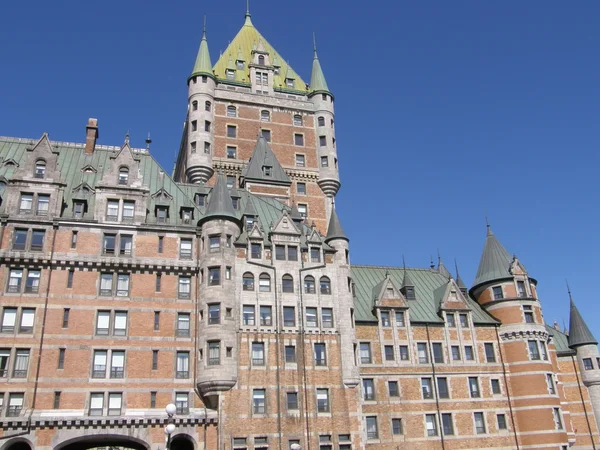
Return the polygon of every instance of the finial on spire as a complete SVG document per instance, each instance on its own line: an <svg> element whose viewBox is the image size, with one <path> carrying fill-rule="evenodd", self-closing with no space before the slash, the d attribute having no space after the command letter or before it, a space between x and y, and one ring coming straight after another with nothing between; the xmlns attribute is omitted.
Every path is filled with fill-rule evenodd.
<svg viewBox="0 0 600 450"><path fill-rule="evenodd" d="M204 15L203 26L203 30L202 39L206 39L206 15Z"/></svg>
<svg viewBox="0 0 600 450"><path fill-rule="evenodd" d="M406 270L405 257L403 253L402 257L403 265L403 269L405 273Z"/></svg>
<svg viewBox="0 0 600 450"><path fill-rule="evenodd" d="M438 267L441 263L441 256L439 248L437 249L438 263Z"/></svg>
<svg viewBox="0 0 600 450"><path fill-rule="evenodd" d="M317 53L316 38L316 34L317 33L313 32L313 43L314 57L317 58Z"/></svg>
<svg viewBox="0 0 600 450"><path fill-rule="evenodd" d="M454 258L455 267L456 277L457 281L460 277L459 276L459 272L456 258Z"/></svg>
<svg viewBox="0 0 600 450"><path fill-rule="evenodd" d="M430 268L432 271L435 267L433 259L433 257L430 253Z"/></svg>
<svg viewBox="0 0 600 450"><path fill-rule="evenodd" d="M145 141L146 145L147 152L148 151L150 150L150 145L152 142L152 140L149 132L148 135Z"/></svg>
<svg viewBox="0 0 600 450"><path fill-rule="evenodd" d="M246 0L246 6L245 21L244 25L252 26L250 10L249 1L250 0Z"/></svg>
<svg viewBox="0 0 600 450"><path fill-rule="evenodd" d="M488 236L492 234L493 234L491 230L491 226L488 219L488 217L486 214L485 218L487 233Z"/></svg>
<svg viewBox="0 0 600 450"><path fill-rule="evenodd" d="M572 296L569 284L567 278L566 280L565 279L569 298L572 303Z"/></svg>
<svg viewBox="0 0 600 450"><path fill-rule="evenodd" d="M130 133L128 129L125 136L125 144L129 144L130 140Z"/></svg>

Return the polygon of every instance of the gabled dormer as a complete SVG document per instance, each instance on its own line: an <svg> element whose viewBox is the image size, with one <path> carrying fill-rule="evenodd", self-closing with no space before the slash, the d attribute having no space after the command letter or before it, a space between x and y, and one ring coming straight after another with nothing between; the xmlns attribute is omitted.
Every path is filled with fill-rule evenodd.
<svg viewBox="0 0 600 450"><path fill-rule="evenodd" d="M406 300L416 300L416 296L415 285L410 276L404 265L403 274L403 281L400 290Z"/></svg>
<svg viewBox="0 0 600 450"><path fill-rule="evenodd" d="M89 210L95 195L95 191L88 183L84 181L72 189L71 197L72 205L72 217L76 219L84 219Z"/></svg>
<svg viewBox="0 0 600 450"><path fill-rule="evenodd" d="M446 283L434 291L434 298L438 306L439 310L471 310L466 298L462 293L459 286L454 279L450 278Z"/></svg>
<svg viewBox="0 0 600 450"><path fill-rule="evenodd" d="M408 305L406 300L400 289L391 278L387 272L385 278L374 287L372 293L375 307L391 308L398 309L407 309Z"/></svg>
<svg viewBox="0 0 600 450"><path fill-rule="evenodd" d="M157 223L169 223L171 217L173 213L172 210L173 196L167 192L163 187L150 196L153 202L151 222L154 221Z"/></svg>
<svg viewBox="0 0 600 450"><path fill-rule="evenodd" d="M33 181L37 183L60 182L60 171L57 165L58 156L59 152L51 143L46 132L45 132L34 146L27 148L27 152L21 166L19 166L12 178Z"/></svg>
<svg viewBox="0 0 600 450"><path fill-rule="evenodd" d="M281 165L264 136L260 135L247 166L243 169L240 181L242 186L251 192L273 194L273 188L277 189L276 193L278 196L289 197L289 191L291 184L291 180ZM264 190L267 185L268 189Z"/></svg>
<svg viewBox="0 0 600 450"><path fill-rule="evenodd" d="M110 157L110 166L108 170L105 170L99 184L103 186L108 186L120 189L137 189L142 188L142 178L140 174L140 157L134 153L127 138L124 144L119 151Z"/></svg>
<svg viewBox="0 0 600 450"><path fill-rule="evenodd" d="M296 225L290 216L287 211L283 211L281 215L278 220L272 228L272 235L294 236L298 238L300 237L301 233L300 229Z"/></svg>

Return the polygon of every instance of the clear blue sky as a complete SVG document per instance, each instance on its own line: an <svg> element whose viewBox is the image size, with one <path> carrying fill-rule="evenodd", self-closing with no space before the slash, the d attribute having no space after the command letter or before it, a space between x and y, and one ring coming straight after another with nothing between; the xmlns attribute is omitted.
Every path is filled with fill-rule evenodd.
<svg viewBox="0 0 600 450"><path fill-rule="evenodd" d="M456 256L465 282L473 281L484 241L486 213L497 236L511 253L516 252L538 284L547 322L568 320L568 298L564 280L568 277L575 299L596 337L600 338L598 279L600 246L598 237L600 110L600 3L596 1L563 2L551 1L374 1L310 0L295 2L252 0L251 11L254 24L306 80L310 78L313 30L317 35L320 59L330 88L336 96L336 127L342 187L337 199L339 215L351 239L352 261L360 264L401 265L402 253L410 266L426 267L439 248L448 267ZM222 2L190 1L75 1L53 2L7 2L0 7L4 19L0 28L0 135L36 138L48 130L51 139L83 142L87 117L99 118L101 144L120 145L128 128L134 146L143 146L147 131L153 135L152 153L169 172L177 150L186 109L186 82L196 55L204 15L208 16L208 39L213 62L243 24L245 0Z"/></svg>

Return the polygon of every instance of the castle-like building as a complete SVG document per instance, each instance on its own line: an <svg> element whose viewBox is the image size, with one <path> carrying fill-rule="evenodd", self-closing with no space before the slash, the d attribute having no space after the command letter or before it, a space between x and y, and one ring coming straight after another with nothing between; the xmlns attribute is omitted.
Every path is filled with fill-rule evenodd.
<svg viewBox="0 0 600 450"><path fill-rule="evenodd" d="M350 239L344 232L333 203L340 184L335 136L334 97L327 84L315 49L310 83L306 83L256 29L248 13L242 28L213 66L205 33L188 84L187 116L179 153L171 177L158 164L147 149L132 148L127 138L121 147L98 145L98 121L89 119L84 144L51 141L45 133L39 140L0 137L0 416L0 450L71 450L113 446L145 450L164 449L166 423L175 425L168 444L173 449L275 450L424 449L600 449L600 359L597 343L571 300L569 334L545 323L535 281L518 258L509 254L489 228L474 285L469 288L441 262L426 268L362 266L351 264ZM177 407L170 419L163 408L171 402Z"/></svg>

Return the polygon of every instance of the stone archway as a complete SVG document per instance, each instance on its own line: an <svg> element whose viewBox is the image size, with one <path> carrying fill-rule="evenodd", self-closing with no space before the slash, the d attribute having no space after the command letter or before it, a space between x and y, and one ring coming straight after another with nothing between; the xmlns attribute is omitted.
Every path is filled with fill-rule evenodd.
<svg viewBox="0 0 600 450"><path fill-rule="evenodd" d="M3 450L33 450L33 446L27 440L23 439L14 439L12 440L7 442L0 448Z"/></svg>
<svg viewBox="0 0 600 450"><path fill-rule="evenodd" d="M97 434L95 435L83 436L71 439L68 440L56 446L54 450L86 450L98 447L110 448L111 447L120 447L125 449L138 450L149 450L150 448L148 444L138 439L128 436L113 434Z"/></svg>
<svg viewBox="0 0 600 450"><path fill-rule="evenodd" d="M189 435L185 434L180 434L175 436L171 439L170 446L170 450L195 450L195 444L193 439Z"/></svg>

